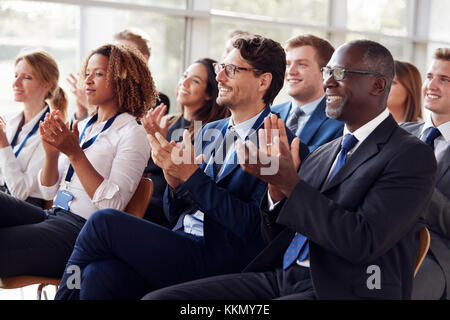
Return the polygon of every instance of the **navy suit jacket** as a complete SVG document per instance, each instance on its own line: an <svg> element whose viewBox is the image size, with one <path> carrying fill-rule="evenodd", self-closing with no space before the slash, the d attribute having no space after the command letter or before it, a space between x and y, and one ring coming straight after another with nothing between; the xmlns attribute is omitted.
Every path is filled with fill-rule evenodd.
<svg viewBox="0 0 450 320"><path fill-rule="evenodd" d="M166 188L164 199L164 212L173 226L182 214L188 214L200 209L204 214L204 237L208 258L207 265L211 263L220 268L219 273L239 272L264 248L264 242L261 236L259 206L261 200L267 188L267 184L259 179L243 171L237 161L228 164L223 172L215 182L205 171L210 158L206 158L191 177L177 189L175 197L170 187ZM196 156L222 144L221 130L228 123L230 117L206 124L197 136L195 142ZM300 158L305 159L309 151L303 143L300 148ZM257 131L248 137L253 141L257 141ZM288 132L290 142L293 138L292 134ZM215 139L211 139L211 132Z"/></svg>
<svg viewBox="0 0 450 320"><path fill-rule="evenodd" d="M326 104L326 97L324 97L313 112L300 133L299 137L302 142L306 144L311 152L320 146L339 137L343 134L344 123L340 121L333 119L327 117L325 112ZM285 122L285 124L292 107L292 102L288 102L277 105L271 107L272 112L278 113L280 117Z"/></svg>
<svg viewBox="0 0 450 320"><path fill-rule="evenodd" d="M449 145L438 163L436 179L436 184L428 208L423 213L423 217L430 232L431 240L430 249L443 271L446 281L446 299L450 299L450 148ZM411 123L403 123L401 127L417 137L420 137L424 123Z"/></svg>
<svg viewBox="0 0 450 320"><path fill-rule="evenodd" d="M436 161L430 148L400 128L390 115L360 145L333 179L326 181L329 171L340 149L341 138L317 148L302 164L299 174L302 179L297 185L288 199L273 211L261 210L264 234L273 240L244 271L269 271L282 266L283 256L295 232L303 233L309 240L310 271L316 295L320 299L411 299L413 273L418 249L420 228L419 217L431 197L436 169ZM370 288L367 284L372 273L370 266L379 266L380 288Z"/></svg>

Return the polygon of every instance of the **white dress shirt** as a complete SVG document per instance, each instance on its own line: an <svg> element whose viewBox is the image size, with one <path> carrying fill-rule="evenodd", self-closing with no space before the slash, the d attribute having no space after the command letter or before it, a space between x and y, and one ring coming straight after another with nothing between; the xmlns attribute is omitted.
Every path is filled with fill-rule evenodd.
<svg viewBox="0 0 450 320"><path fill-rule="evenodd" d="M83 151L94 168L104 179L97 189L92 200L84 189L75 171L70 182L66 182L65 178L70 164L69 159L64 154L60 154L58 165L59 178L56 184L52 186L43 186L39 177L39 187L46 199L52 199L59 189L68 190L74 197L70 204L70 211L88 219L93 212L100 209L111 208L119 210L124 210L135 191L148 161L150 154L150 147L144 128L136 122L136 118L128 113L121 113L107 130L99 134L94 143ZM81 144L93 137L102 130L106 121L99 123L93 123L86 131ZM90 117L78 123L78 128L80 135L90 118Z"/></svg>
<svg viewBox="0 0 450 320"><path fill-rule="evenodd" d="M19 199L24 200L31 196L37 198L44 198L38 187L38 173L44 163L45 155L42 145L40 136L39 129L27 140L17 158L14 153L18 149L29 133L46 110L47 105L30 121L23 126L20 132L14 149L9 146L0 149L0 185L7 185L11 195ZM9 142L11 142L24 115L23 111L6 114L4 117L6 124L6 135Z"/></svg>
<svg viewBox="0 0 450 320"><path fill-rule="evenodd" d="M303 112L299 117L297 123L297 127L296 132L292 132L295 136L299 136L303 128L317 107L324 97L324 96L320 97L320 98L308 103L301 106L298 106L294 99L292 102L292 106L289 115L286 120L286 123L288 123L289 119L293 117L295 112L294 112L296 108L301 108Z"/></svg>
<svg viewBox="0 0 450 320"><path fill-rule="evenodd" d="M436 159L439 162L443 156L446 150L450 144L450 121L447 121L436 128L441 132L441 136L437 137L434 141L434 151ZM428 134L430 129L434 126L430 115L425 122L420 136L420 140L425 140L425 138Z"/></svg>
<svg viewBox="0 0 450 320"><path fill-rule="evenodd" d="M348 134L353 134L358 141L356 145L347 153L347 161L351 156L357 149L366 138L390 115L386 107L386 109L376 117L353 132L350 132L347 127L347 125L344 126L343 137ZM268 197L269 211L273 210L279 202L274 203L270 196L270 192L267 193ZM336 165L339 154L338 154L335 159L333 164L330 169L326 180L328 180ZM307 260L299 261L297 259L297 264L306 267L310 267L309 259L305 259Z"/></svg>

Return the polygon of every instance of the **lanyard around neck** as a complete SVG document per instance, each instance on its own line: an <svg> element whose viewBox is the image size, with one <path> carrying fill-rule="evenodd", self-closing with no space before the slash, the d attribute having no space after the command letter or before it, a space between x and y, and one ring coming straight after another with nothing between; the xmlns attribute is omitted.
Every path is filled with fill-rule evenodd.
<svg viewBox="0 0 450 320"><path fill-rule="evenodd" d="M33 127L31 131L29 132L24 140L19 147L14 153L16 158L17 158L28 139L36 133L39 127L40 122L44 120L46 114L50 112L50 109L47 105L47 108L40 118ZM13 139L11 143L11 147L14 148L17 142L18 137L23 125L25 116L23 116L21 121L18 127Z"/></svg>
<svg viewBox="0 0 450 320"><path fill-rule="evenodd" d="M93 137L87 141L83 143L82 147L81 145L82 151L86 149L94 143L99 135L110 127L116 118L120 113L121 112L117 112L113 117L108 120L100 132L98 133ZM88 122L84 128L79 138L79 143L81 143L82 139L83 138L88 127L92 126L98 118L98 114L95 114ZM70 164L67 174L65 178L65 181L70 182L74 173L74 170L72 165Z"/></svg>

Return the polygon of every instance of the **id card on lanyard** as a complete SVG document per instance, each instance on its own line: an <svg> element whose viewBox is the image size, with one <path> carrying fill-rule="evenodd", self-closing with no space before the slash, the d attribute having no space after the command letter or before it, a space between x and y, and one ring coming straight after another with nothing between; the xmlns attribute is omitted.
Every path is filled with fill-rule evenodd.
<svg viewBox="0 0 450 320"><path fill-rule="evenodd" d="M54 201L54 205L67 211L70 211L70 204L74 197L72 193L67 190L63 189L59 189L57 193L56 199ZM83 151L93 144L99 135L110 127L116 118L120 113L116 113L113 117L108 120L100 132L93 137L87 141L86 140L81 147ZM80 144L88 127L90 127L98 118L98 113L90 119L84 128L79 138L79 142ZM73 167L70 163L65 179L65 184L69 183L73 177L74 171Z"/></svg>

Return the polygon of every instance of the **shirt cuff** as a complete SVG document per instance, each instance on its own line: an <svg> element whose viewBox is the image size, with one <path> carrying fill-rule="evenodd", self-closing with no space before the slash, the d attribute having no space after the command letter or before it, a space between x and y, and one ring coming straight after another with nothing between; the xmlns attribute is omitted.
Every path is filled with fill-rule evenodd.
<svg viewBox="0 0 450 320"><path fill-rule="evenodd" d="M270 195L270 192L267 192L267 198L268 208L269 206L268 210L270 211L273 211L276 207L281 201L279 201L275 203L273 203L273 201Z"/></svg>
<svg viewBox="0 0 450 320"><path fill-rule="evenodd" d="M56 195L59 188L59 180L52 186L43 186L41 182L41 176L42 168L38 173L38 178L37 176L39 190L40 190L42 195L45 200L52 200L55 196Z"/></svg>
<svg viewBox="0 0 450 320"><path fill-rule="evenodd" d="M116 184L112 183L105 179L104 179L95 192L93 198L92 197L92 202L96 204L104 200L109 200L113 199L117 192L119 192L119 188Z"/></svg>

